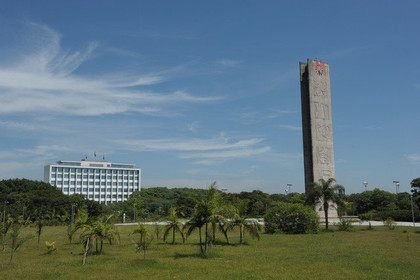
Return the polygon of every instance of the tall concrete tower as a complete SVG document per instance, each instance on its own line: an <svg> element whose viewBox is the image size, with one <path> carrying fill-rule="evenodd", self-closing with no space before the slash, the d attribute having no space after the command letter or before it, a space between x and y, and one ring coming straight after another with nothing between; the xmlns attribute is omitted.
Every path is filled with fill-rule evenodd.
<svg viewBox="0 0 420 280"><path fill-rule="evenodd" d="M302 105L302 123L303 135L304 157L305 185L306 194L311 188L311 183L316 182L320 179L326 180L330 178L335 178L334 152L332 124L331 98L330 81L330 72L329 65L323 62L308 59L306 63L300 62L301 103ZM336 206L330 202L329 217L337 216ZM317 212L321 212L320 205L316 205Z"/></svg>

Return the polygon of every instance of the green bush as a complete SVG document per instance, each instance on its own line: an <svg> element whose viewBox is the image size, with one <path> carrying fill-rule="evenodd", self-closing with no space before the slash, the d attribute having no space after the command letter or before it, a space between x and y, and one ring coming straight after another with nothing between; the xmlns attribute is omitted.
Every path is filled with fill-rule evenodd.
<svg viewBox="0 0 420 280"><path fill-rule="evenodd" d="M389 217L390 217L396 221L401 221L412 222L412 211L410 210L392 210L388 211L382 211L377 213L378 217L378 218L383 220L388 218ZM414 211L415 220L416 222L420 222L420 213L419 209Z"/></svg>
<svg viewBox="0 0 420 280"><path fill-rule="evenodd" d="M277 232L294 234L311 233L317 233L319 226L319 221L318 217L316 213L311 207L300 204L283 203L279 203L276 207L270 208L264 218L265 220L265 228L267 233L275 233Z"/></svg>
<svg viewBox="0 0 420 280"><path fill-rule="evenodd" d="M388 227L389 229L394 230L395 228L396 222L390 217L388 217L384 222L384 226Z"/></svg>
<svg viewBox="0 0 420 280"><path fill-rule="evenodd" d="M354 227L351 220L341 219L340 222L336 223L337 226L339 231L351 231L353 228Z"/></svg>
<svg viewBox="0 0 420 280"><path fill-rule="evenodd" d="M383 221L387 219L387 218L391 218L395 221L401 221L412 222L412 214L411 210L384 210L382 211L374 212L370 212L372 216L370 219L374 220ZM420 221L420 210L415 210L414 213L416 223ZM362 219L363 221L369 213L365 213L358 216Z"/></svg>

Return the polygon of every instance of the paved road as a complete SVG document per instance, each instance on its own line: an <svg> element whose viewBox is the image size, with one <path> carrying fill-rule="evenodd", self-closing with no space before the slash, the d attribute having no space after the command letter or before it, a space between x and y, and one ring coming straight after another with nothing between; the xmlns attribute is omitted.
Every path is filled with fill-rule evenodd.
<svg viewBox="0 0 420 280"><path fill-rule="evenodd" d="M412 227L414 223L410 222L396 222L396 226ZM144 222L141 224L150 225L166 225L169 223L162 221L158 222ZM369 225L369 221L361 221L359 222L353 222L352 224L355 226L367 226ZM372 227L373 226L384 226L384 223L381 221L370 221ZM121 223L117 224L114 225L118 226L131 226L138 225L138 223ZM330 219L329 220L329 224L339 223L339 219L336 219L332 218ZM416 222L418 223L415 223L415 227L420 227L420 223ZM263 225L263 222L258 222Z"/></svg>

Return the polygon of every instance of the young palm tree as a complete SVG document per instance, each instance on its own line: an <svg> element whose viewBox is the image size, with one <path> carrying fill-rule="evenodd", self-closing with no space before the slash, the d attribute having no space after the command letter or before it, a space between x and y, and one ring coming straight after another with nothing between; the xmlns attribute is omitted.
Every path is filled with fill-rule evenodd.
<svg viewBox="0 0 420 280"><path fill-rule="evenodd" d="M89 239L91 244L95 244L96 253L101 254L103 250L103 244L104 240L108 240L109 244L113 244L114 242L118 242L120 237L118 233L111 222L114 215L110 215L103 220L99 220L91 222L88 222L82 226L84 230L81 235L82 242L85 246Z"/></svg>
<svg viewBox="0 0 420 280"><path fill-rule="evenodd" d="M203 200L196 204L194 209L194 213L191 219L186 223L187 232L186 236L190 236L195 229L198 229L199 233L199 238L200 252L205 255L208 251L209 240L208 227L210 222L210 218L212 214L210 205L207 200ZM202 233L202 229L204 226L205 237L203 243Z"/></svg>
<svg viewBox="0 0 420 280"><path fill-rule="evenodd" d="M340 185L335 185L335 178L331 178L326 181L324 179L320 179L317 184L315 181L312 185L312 190L309 194L307 200L308 204L315 205L319 202L322 203L325 217L326 228L328 231L328 217L329 203L332 202L336 203L340 203L340 197L337 192L344 189L344 187Z"/></svg>
<svg viewBox="0 0 420 280"><path fill-rule="evenodd" d="M255 238L260 239L260 233L262 229L262 227L257 221L253 220L248 220L243 216L236 214L234 218L229 224L228 229L232 230L236 227L240 228L239 229L240 237L240 242L238 243L242 244L245 232L247 231L253 239Z"/></svg>
<svg viewBox="0 0 420 280"><path fill-rule="evenodd" d="M145 259L146 251L151 243L153 239L153 236L149 233L147 229L143 224L139 224L138 228L133 231L132 234L138 234L139 236L139 240L135 241L134 242L134 243L136 247L136 251L139 252L143 251L143 259Z"/></svg>
<svg viewBox="0 0 420 280"><path fill-rule="evenodd" d="M175 237L177 231L181 236L184 242L184 234L182 228L183 228L183 224L182 224L177 216L177 212L175 207L173 207L169 209L169 212L168 223L164 228L164 232L163 239L165 242L170 232L172 232L172 244L175 244Z"/></svg>
<svg viewBox="0 0 420 280"><path fill-rule="evenodd" d="M228 236L227 234L227 230L225 226L226 224L226 219L230 209L230 206L225 204L221 195L217 188L216 182L213 182L209 187L207 195L206 200L209 206L211 212L211 216L209 217L210 221L211 230L212 230L210 238L211 243L215 245L216 237L216 231L219 230L224 236L228 244L229 242Z"/></svg>

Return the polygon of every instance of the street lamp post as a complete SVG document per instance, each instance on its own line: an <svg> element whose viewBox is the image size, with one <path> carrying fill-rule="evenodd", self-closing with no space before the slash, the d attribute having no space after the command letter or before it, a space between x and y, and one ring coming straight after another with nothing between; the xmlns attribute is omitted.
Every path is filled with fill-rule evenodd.
<svg viewBox="0 0 420 280"><path fill-rule="evenodd" d="M293 185L289 183L287 185L286 183L286 188L285 193L288 194L291 190L291 188Z"/></svg>
<svg viewBox="0 0 420 280"><path fill-rule="evenodd" d="M412 213L413 227L415 227L415 217L414 213L413 198L413 194L411 194L411 207Z"/></svg>
<svg viewBox="0 0 420 280"><path fill-rule="evenodd" d="M363 184L365 188L365 191L367 191L368 182L367 181L363 181Z"/></svg>
<svg viewBox="0 0 420 280"><path fill-rule="evenodd" d="M394 180L393 183L395 184L396 188L396 194L400 193L399 192L399 188L400 184L399 181Z"/></svg>

